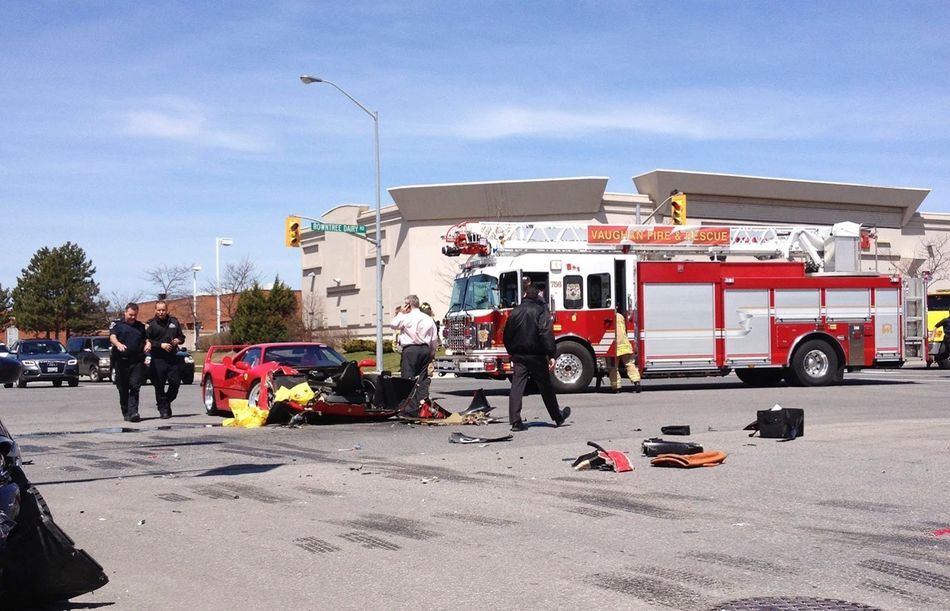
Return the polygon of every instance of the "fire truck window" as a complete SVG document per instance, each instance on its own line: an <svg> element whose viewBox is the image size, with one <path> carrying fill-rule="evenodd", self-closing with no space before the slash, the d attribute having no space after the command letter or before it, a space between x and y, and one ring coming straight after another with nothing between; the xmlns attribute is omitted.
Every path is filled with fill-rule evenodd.
<svg viewBox="0 0 950 611"><path fill-rule="evenodd" d="M475 309L486 309L491 307L493 303L492 294L492 287L489 283L481 282L472 284L472 304Z"/></svg>
<svg viewBox="0 0 950 611"><path fill-rule="evenodd" d="M565 309L582 309L584 305L583 294L583 280L582 276L575 276L565 276L563 281L564 285L563 300Z"/></svg>
<svg viewBox="0 0 950 611"><path fill-rule="evenodd" d="M466 278L459 278L455 282L448 312L454 312L473 309L489 309L497 306L499 301L498 280L491 276L482 274Z"/></svg>
<svg viewBox="0 0 950 611"><path fill-rule="evenodd" d="M499 282L500 304L501 308L511 308L517 305L520 296L517 276L517 272L507 272L501 274Z"/></svg>
<svg viewBox="0 0 950 611"><path fill-rule="evenodd" d="M611 296L610 275L605 273L603 274L593 274L589 275L587 280L588 294L587 301L589 309L602 309L611 307Z"/></svg>
<svg viewBox="0 0 950 611"><path fill-rule="evenodd" d="M467 285L463 302L464 309L487 309L496 306L497 290L497 278L483 274L470 277Z"/></svg>
<svg viewBox="0 0 950 611"><path fill-rule="evenodd" d="M539 295L542 300L547 300L549 296L548 287L548 273L544 272L524 271L522 274L522 288L521 293L523 294L525 288L528 284L532 284L537 287L539 291Z"/></svg>

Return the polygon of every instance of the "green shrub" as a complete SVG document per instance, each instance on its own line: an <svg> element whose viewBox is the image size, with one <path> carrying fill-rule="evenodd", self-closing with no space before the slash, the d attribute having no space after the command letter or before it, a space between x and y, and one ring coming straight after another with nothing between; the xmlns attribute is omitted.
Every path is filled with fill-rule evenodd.
<svg viewBox="0 0 950 611"><path fill-rule="evenodd" d="M375 353L376 348L376 344L375 340L367 339L348 339L343 341L342 346L342 350L347 353L360 352L366 352ZM393 353L392 341L391 338L383 341L383 353Z"/></svg>

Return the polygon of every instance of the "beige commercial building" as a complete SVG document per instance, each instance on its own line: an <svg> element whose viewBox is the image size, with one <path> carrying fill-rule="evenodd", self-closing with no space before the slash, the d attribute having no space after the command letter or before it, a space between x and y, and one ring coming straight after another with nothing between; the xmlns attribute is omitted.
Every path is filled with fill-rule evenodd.
<svg viewBox="0 0 950 611"><path fill-rule="evenodd" d="M653 221L669 223L669 207L662 204L674 189L688 194L688 223L697 224L831 225L841 221L853 221L873 229L878 237L861 257L864 271L919 273L935 266L934 288L949 288L950 246L950 215L918 211L930 189L863 185L666 170L656 170L633 177L637 193L606 193L607 177L587 177L407 186L388 189L395 203L381 209L384 324L406 294L413 293L431 304L438 318L446 311L451 291L451 280L463 259L442 256L443 237L454 224L467 220L560 221L574 220L624 224L644 221L657 208ZM302 240L302 297L305 324L371 338L375 332L375 246L375 208L360 204L344 204L327 211L322 218L325 223L366 225L368 241L346 233L305 231Z"/></svg>

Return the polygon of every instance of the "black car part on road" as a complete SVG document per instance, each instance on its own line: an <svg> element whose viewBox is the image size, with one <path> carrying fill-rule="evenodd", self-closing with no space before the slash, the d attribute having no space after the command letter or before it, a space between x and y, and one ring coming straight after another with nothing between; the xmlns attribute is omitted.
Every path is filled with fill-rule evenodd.
<svg viewBox="0 0 950 611"><path fill-rule="evenodd" d="M54 523L51 513L39 491L31 485L22 468L18 445L0 420L0 609L31 608L56 603L96 590L109 582L102 568L88 553L76 548L73 540ZM14 359L0 356L0 382L6 383L16 379L20 372L20 363Z"/></svg>

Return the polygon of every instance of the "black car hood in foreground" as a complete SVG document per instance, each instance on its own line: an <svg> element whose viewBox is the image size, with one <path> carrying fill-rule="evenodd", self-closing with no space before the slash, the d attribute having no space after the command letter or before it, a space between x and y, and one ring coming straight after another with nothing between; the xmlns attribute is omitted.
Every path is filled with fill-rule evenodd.
<svg viewBox="0 0 950 611"><path fill-rule="evenodd" d="M88 553L75 547L74 543L54 522L48 507L37 489L31 485L22 468L18 446L0 419L0 606L5 609L28 608L66 600L96 590L109 582L102 568ZM15 379L19 372L20 363L7 357L0 357L0 381L7 382Z"/></svg>

